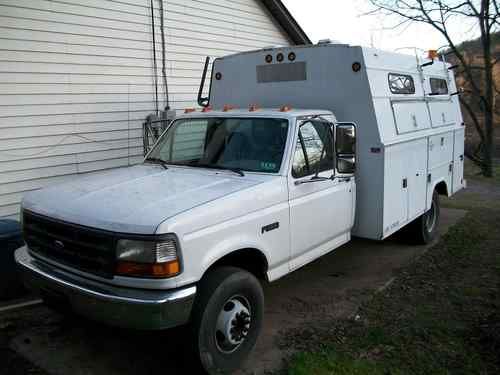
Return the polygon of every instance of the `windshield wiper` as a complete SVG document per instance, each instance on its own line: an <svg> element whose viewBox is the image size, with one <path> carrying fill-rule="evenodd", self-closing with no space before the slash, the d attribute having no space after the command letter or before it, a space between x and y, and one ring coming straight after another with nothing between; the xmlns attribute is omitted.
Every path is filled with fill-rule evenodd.
<svg viewBox="0 0 500 375"><path fill-rule="evenodd" d="M167 162L160 158L150 157L152 158L147 158L146 161L152 162L158 164L160 164L166 171L168 168Z"/></svg>
<svg viewBox="0 0 500 375"><path fill-rule="evenodd" d="M242 170L238 168L234 168L230 167L222 166L210 164L192 164L192 166L200 167L203 168L214 169L225 170L230 171L239 175L244 178L245 174Z"/></svg>

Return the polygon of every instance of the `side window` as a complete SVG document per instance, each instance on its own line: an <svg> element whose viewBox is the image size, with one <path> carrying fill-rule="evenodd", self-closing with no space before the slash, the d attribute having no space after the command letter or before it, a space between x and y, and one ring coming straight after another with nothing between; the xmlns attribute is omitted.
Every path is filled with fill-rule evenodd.
<svg viewBox="0 0 500 375"><path fill-rule="evenodd" d="M448 87L446 79L430 78L430 81L431 93L435 95L447 95L448 93Z"/></svg>
<svg viewBox="0 0 500 375"><path fill-rule="evenodd" d="M292 177L299 178L311 175L324 171L333 170L333 136L331 126L329 123L317 121L307 121L301 125L294 155L292 170Z"/></svg>
<svg viewBox="0 0 500 375"><path fill-rule="evenodd" d="M200 121L194 120L175 128L171 143L162 149L161 156L164 160L187 161L199 159L204 155L207 126L207 121Z"/></svg>
<svg viewBox="0 0 500 375"><path fill-rule="evenodd" d="M415 94L415 86L414 81L412 76L408 75L399 74L393 73L389 73L389 85L390 89L393 94Z"/></svg>

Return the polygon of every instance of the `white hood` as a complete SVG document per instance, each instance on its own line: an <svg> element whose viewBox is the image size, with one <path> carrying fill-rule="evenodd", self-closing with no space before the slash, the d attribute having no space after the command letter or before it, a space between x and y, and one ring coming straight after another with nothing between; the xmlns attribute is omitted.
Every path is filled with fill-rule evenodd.
<svg viewBox="0 0 500 375"><path fill-rule="evenodd" d="M27 194L23 201L23 208L53 218L77 224L121 233L154 234L159 224L177 214L227 195L256 185L266 180L259 176L233 176L227 173L196 169L170 167L168 171L157 165L141 165L133 167L117 169L112 171L79 177L68 183L57 185Z"/></svg>

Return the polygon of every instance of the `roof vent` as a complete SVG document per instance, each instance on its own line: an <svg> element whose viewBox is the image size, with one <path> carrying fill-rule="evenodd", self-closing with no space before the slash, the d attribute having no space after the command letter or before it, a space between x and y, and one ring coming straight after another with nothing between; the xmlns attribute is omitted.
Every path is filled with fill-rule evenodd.
<svg viewBox="0 0 500 375"><path fill-rule="evenodd" d="M317 44L333 44L333 41L330 39L323 39L319 40Z"/></svg>

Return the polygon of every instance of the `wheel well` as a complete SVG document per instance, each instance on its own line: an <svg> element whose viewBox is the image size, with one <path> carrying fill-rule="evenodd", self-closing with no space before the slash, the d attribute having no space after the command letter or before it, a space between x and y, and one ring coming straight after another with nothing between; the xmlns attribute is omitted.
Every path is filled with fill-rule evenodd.
<svg viewBox="0 0 500 375"><path fill-rule="evenodd" d="M448 188L446 183L444 182L446 181L441 181L436 185L435 190L439 195L443 195L448 196Z"/></svg>
<svg viewBox="0 0 500 375"><path fill-rule="evenodd" d="M260 280L267 280L267 275L268 265L266 257L260 250L249 248L235 251L223 257L210 266L209 270L207 272L217 267L224 266L231 266L241 268L251 273Z"/></svg>

